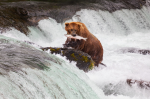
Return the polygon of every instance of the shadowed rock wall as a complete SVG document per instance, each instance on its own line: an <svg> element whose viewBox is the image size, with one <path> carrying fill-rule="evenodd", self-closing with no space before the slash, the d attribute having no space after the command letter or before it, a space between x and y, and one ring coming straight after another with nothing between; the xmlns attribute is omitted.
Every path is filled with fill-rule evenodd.
<svg viewBox="0 0 150 99"><path fill-rule="evenodd" d="M12 2L0 2L0 28L2 31L0 32L3 32L10 27L13 27L27 35L28 33L28 26L36 26L38 22L42 19L44 19L50 17L54 19L58 22L60 23L65 21L68 19L72 18L72 17L76 12L81 10L82 9L105 10L111 12L122 9L139 9L147 2L144 0L80 0L80 2L77 0L78 1L72 0L64 0L64 2L57 0L53 2L51 2L55 0L44 0L47 1L52 1L50 2L43 2L43 0L42 1L30 1ZM4 0L7 1L12 1L10 0ZM56 1L58 2L56 3L55 3ZM16 0L18 1L20 0Z"/></svg>

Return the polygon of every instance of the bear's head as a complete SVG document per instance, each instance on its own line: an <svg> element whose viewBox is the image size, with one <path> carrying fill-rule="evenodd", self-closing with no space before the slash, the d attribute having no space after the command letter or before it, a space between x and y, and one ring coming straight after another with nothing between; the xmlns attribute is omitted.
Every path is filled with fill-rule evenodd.
<svg viewBox="0 0 150 99"><path fill-rule="evenodd" d="M71 22L69 23L65 23L65 29L67 32L67 34L69 34L73 36L78 36L76 35L82 36L83 27L81 23L77 22Z"/></svg>

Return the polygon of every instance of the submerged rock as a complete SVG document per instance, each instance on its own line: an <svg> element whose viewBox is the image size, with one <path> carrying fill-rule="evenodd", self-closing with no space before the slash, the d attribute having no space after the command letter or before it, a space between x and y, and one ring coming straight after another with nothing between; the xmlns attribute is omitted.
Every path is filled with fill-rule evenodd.
<svg viewBox="0 0 150 99"><path fill-rule="evenodd" d="M136 53L144 55L150 55L150 50L148 49L144 49L132 48L128 48L120 50L124 53Z"/></svg>
<svg viewBox="0 0 150 99"><path fill-rule="evenodd" d="M127 79L127 81L126 81L129 86L131 86L131 87L136 85L141 88L146 89L150 89L150 82L149 81L137 80L131 79Z"/></svg>
<svg viewBox="0 0 150 99"><path fill-rule="evenodd" d="M5 75L3 74L7 74L7 72L11 71L16 72L22 69L23 68L30 68L34 69L45 70L49 69L50 63L47 61L51 61L58 64L62 64L61 63L53 58L52 58L44 52L41 51L34 48L30 46L25 43L23 43L19 41L16 42L16 44L11 42L11 41L4 39L0 39L0 54L1 52L0 57L0 74Z"/></svg>

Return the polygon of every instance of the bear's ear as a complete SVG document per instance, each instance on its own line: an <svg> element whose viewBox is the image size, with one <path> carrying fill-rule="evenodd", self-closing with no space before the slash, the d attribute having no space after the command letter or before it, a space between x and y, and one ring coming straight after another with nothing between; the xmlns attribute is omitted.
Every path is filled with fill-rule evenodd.
<svg viewBox="0 0 150 99"><path fill-rule="evenodd" d="M70 23L65 23L66 28L69 24Z"/></svg>
<svg viewBox="0 0 150 99"><path fill-rule="evenodd" d="M82 30L83 32L84 28L82 24L78 24L78 26L81 32Z"/></svg>
<svg viewBox="0 0 150 99"><path fill-rule="evenodd" d="M82 24L78 24L79 29L80 33L80 36L83 36L84 30L84 26Z"/></svg>
<svg viewBox="0 0 150 99"><path fill-rule="evenodd" d="M79 29L81 26L82 28L82 24L78 24Z"/></svg>

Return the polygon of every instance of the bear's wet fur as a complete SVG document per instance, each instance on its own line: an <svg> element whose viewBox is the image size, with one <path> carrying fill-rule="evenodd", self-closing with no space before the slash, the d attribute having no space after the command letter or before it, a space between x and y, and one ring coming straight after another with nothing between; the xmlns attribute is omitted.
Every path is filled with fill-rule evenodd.
<svg viewBox="0 0 150 99"><path fill-rule="evenodd" d="M76 35L86 38L87 38L86 41L82 39L80 40L67 38L67 39L64 45L68 47L73 47L75 49L80 50L84 52L89 54L92 58L95 63L95 66L99 66L97 65L102 62L103 58L103 48L99 40L91 33L89 31L85 25L86 24L84 24L80 22L72 22L68 23L65 23L65 29L67 32L67 34L69 34L73 36L77 36Z"/></svg>

